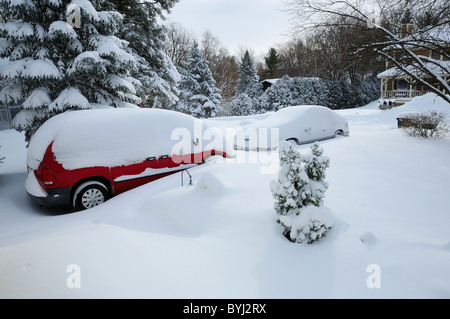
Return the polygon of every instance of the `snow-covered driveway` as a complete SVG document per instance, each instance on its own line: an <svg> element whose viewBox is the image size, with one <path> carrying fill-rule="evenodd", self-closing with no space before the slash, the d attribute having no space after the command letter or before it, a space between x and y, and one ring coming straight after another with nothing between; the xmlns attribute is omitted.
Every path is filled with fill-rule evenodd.
<svg viewBox="0 0 450 319"><path fill-rule="evenodd" d="M16 168L6 164L0 170L0 298L40 297L59 298L367 298L450 298L450 223L449 206L450 171L448 167L450 152L450 139L428 140L407 137L396 126L395 117L402 109L381 112L370 106L360 109L339 111L350 122L350 136L321 142L324 152L332 161L326 177L330 185L324 203L338 219L326 238L312 245L290 244L281 234L274 215L273 200L269 185L276 176L277 152L260 154L239 151L236 159L212 163L193 169L194 185L181 187L180 175L171 176L123 194L92 210L73 214L58 214L58 210L49 211L35 207L27 199L23 187L25 172L20 163L23 154L22 145L10 148L6 145L0 149L7 158L15 157ZM0 142L16 138L16 133L0 132ZM70 287L74 269L78 272L79 287ZM309 145L298 146L299 152L307 152ZM433 105L444 109L449 105Z"/></svg>

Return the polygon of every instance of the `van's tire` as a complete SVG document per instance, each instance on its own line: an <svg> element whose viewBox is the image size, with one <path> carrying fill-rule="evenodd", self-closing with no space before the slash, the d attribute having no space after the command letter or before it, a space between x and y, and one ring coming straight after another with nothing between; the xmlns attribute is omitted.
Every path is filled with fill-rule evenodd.
<svg viewBox="0 0 450 319"><path fill-rule="evenodd" d="M344 132L341 130L339 130L335 132L335 137L337 137L344 136Z"/></svg>
<svg viewBox="0 0 450 319"><path fill-rule="evenodd" d="M102 204L109 199L109 192L106 186L99 182L94 181L90 181L80 185L74 193L73 198L73 207L76 211L80 211L92 208Z"/></svg>
<svg viewBox="0 0 450 319"><path fill-rule="evenodd" d="M294 146L300 145L300 144L297 138L292 138L285 140L290 143Z"/></svg>

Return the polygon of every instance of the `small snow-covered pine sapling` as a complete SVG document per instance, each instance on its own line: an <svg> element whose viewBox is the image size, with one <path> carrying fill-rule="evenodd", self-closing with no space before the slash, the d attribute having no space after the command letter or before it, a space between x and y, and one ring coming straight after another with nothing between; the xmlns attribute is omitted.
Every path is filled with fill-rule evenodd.
<svg viewBox="0 0 450 319"><path fill-rule="evenodd" d="M297 243L312 243L323 237L331 227L333 219L330 210L322 206L323 202L324 194L328 188L328 184L325 180L326 175L325 172L329 166L330 162L329 158L323 155L323 150L317 142L311 146L311 154L303 156L293 148L292 144L288 143L281 143L280 148L280 167L278 178L271 182L271 189L275 202L275 210L277 214L277 222L283 227L283 235L292 242Z"/></svg>
<svg viewBox="0 0 450 319"><path fill-rule="evenodd" d="M298 215L305 197L305 189L308 185L309 181L308 177L302 166L302 158L300 153L296 151L290 143L286 142L280 144L279 156L280 160L280 168L278 178L271 182L271 189L275 202L275 210L278 216L277 222L281 224L283 228L283 234L286 236L290 231L290 217Z"/></svg>
<svg viewBox="0 0 450 319"><path fill-rule="evenodd" d="M308 196L305 200L305 206L311 204L317 207L323 206L323 200L325 193L329 186L328 182L325 181L326 175L326 169L330 167L330 162L329 158L323 155L323 150L317 142L311 146L311 154L303 155L302 157L302 161L309 179L310 192L307 193Z"/></svg>

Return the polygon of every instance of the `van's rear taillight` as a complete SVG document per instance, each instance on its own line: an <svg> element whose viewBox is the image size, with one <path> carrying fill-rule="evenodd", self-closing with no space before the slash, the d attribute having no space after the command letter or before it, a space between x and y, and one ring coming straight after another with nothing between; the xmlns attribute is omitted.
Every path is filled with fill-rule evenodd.
<svg viewBox="0 0 450 319"><path fill-rule="evenodd" d="M56 178L52 171L46 168L43 168L42 171L41 175L42 183L46 186L51 186L56 184L57 183Z"/></svg>

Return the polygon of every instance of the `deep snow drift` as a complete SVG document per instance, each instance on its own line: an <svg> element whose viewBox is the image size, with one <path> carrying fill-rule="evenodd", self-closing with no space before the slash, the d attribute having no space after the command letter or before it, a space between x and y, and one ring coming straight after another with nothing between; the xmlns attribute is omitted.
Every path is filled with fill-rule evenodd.
<svg viewBox="0 0 450 319"><path fill-rule="evenodd" d="M385 111L378 110L375 103L362 108L338 111L350 122L350 135L319 143L331 162L326 179L330 185L323 203L335 217L332 229L319 241L311 245L290 243L282 236L280 227L276 222L270 183L277 176L278 152L236 152L236 158L217 161L192 169L193 185L189 185L187 177L182 188L179 174L148 184L114 198L100 207L82 213L60 214L61 210L46 210L30 204L24 190L26 153L22 135L12 131L0 131L1 155L7 157L0 169L0 298L11 298L290 298L450 298L450 222L448 190L450 186L450 138L431 140L407 137L396 125L396 116L402 112L435 109L450 113L450 105L430 94L399 108ZM295 147L301 152L309 152L309 145Z"/></svg>

